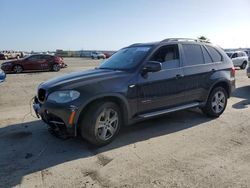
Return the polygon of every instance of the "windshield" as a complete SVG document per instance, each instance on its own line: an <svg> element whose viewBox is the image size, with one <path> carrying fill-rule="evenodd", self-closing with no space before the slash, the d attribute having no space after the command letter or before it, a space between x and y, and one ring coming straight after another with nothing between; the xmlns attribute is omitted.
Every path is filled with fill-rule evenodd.
<svg viewBox="0 0 250 188"><path fill-rule="evenodd" d="M107 69L126 70L131 69L137 66L140 62L145 56L149 50L150 50L151 46L140 46L138 47L130 47L122 49L117 52L110 57L110 58L103 62L103 64L98 68L103 69Z"/></svg>

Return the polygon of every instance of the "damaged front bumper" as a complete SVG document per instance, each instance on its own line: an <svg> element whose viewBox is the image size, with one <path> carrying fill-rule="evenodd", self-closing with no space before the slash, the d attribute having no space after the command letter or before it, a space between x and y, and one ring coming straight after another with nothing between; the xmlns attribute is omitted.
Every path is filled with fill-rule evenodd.
<svg viewBox="0 0 250 188"><path fill-rule="evenodd" d="M61 138L65 139L70 137L77 136L77 129L75 121L75 117L77 109L76 107L71 105L67 108L58 104L47 103L41 104L36 97L35 97L33 101L33 108L35 112L37 117L42 119L49 127L49 131L54 135Z"/></svg>

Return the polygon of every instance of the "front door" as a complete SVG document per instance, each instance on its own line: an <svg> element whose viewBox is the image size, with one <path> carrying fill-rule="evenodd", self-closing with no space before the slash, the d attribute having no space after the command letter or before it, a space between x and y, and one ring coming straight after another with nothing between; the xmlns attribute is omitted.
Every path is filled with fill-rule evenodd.
<svg viewBox="0 0 250 188"><path fill-rule="evenodd" d="M42 57L44 56L41 55L34 55L30 57L25 60L25 64L24 62L26 68L24 69L29 70L43 70L48 68L48 65L46 59Z"/></svg>
<svg viewBox="0 0 250 188"><path fill-rule="evenodd" d="M23 60L23 66L25 70L36 70L36 66L35 61L36 61L38 56L37 55L33 55Z"/></svg>
<svg viewBox="0 0 250 188"><path fill-rule="evenodd" d="M139 75L138 82L138 113L143 113L163 109L172 107L177 106L185 102L185 96L184 98L185 93L183 89L183 80L182 82L183 75L183 71L181 67L181 63L179 53L179 49L178 45L167 45L161 47L154 53L150 59L150 61L156 61L162 63L162 70L158 72L149 73L145 76Z"/></svg>

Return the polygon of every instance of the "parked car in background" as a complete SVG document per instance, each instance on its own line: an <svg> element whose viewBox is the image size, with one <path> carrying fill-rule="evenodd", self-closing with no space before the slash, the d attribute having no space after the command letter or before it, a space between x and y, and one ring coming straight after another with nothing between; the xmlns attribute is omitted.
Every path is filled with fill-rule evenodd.
<svg viewBox="0 0 250 188"><path fill-rule="evenodd" d="M105 59L106 58L105 54L104 54L100 52L92 52L91 54L91 58L94 59Z"/></svg>
<svg viewBox="0 0 250 188"><path fill-rule="evenodd" d="M105 57L105 58L109 58L113 55L110 53L106 52L104 53Z"/></svg>
<svg viewBox="0 0 250 188"><path fill-rule="evenodd" d="M0 60L5 60L6 59L4 53L2 52L0 52Z"/></svg>
<svg viewBox="0 0 250 188"><path fill-rule="evenodd" d="M0 55L0 58L5 60L10 59L16 59L23 58L24 57L24 53L22 52L8 51L2 51L1 54L3 55Z"/></svg>
<svg viewBox="0 0 250 188"><path fill-rule="evenodd" d="M0 83L4 81L6 77L6 75L0 68Z"/></svg>
<svg viewBox="0 0 250 188"><path fill-rule="evenodd" d="M245 51L248 57L248 61L250 62L250 50L247 50Z"/></svg>
<svg viewBox="0 0 250 188"><path fill-rule="evenodd" d="M247 67L248 61L248 57L246 53L247 52L241 51L238 51L234 52L227 52L227 54L232 60L235 67L240 67L241 69L245 69Z"/></svg>
<svg viewBox="0 0 250 188"><path fill-rule="evenodd" d="M65 65L62 58L60 57L49 55L45 55L42 54L38 55L31 55L26 57L22 59L11 61L6 62L2 64L1 68L4 72L8 73L12 72L16 73L20 73L24 71L40 71L44 70L59 71L60 69L65 67Z"/></svg>
<svg viewBox="0 0 250 188"><path fill-rule="evenodd" d="M231 60L221 48L215 46L210 43L200 42L194 39L167 39L160 42L140 44L136 44L123 48L114 54L97 68L90 70L69 74L44 82L38 86L37 94L34 99L33 107L38 117L48 124L50 131L60 136L70 135L76 137L78 133L92 144L100 146L110 143L118 133L122 126L130 125L136 122L173 112L190 108L198 107L207 115L211 117L219 117L224 111L227 105L227 101L235 87L235 69Z"/></svg>

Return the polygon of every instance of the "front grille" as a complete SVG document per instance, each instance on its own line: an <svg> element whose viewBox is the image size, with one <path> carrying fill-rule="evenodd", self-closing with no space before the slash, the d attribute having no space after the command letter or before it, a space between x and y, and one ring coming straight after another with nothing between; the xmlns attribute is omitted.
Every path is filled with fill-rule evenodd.
<svg viewBox="0 0 250 188"><path fill-rule="evenodd" d="M43 103L45 101L46 95L46 90L42 89L39 89L38 92L38 98L39 102Z"/></svg>

